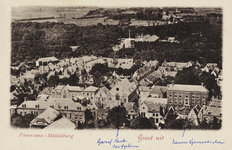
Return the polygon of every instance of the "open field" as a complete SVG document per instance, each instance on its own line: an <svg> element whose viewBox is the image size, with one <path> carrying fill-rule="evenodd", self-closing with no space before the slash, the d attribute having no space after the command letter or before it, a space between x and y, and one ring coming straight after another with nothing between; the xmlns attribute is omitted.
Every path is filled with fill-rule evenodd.
<svg viewBox="0 0 232 150"><path fill-rule="evenodd" d="M63 17L70 18L74 17L77 18L82 17L88 13L90 9L91 10L93 10L96 8L88 7L47 7L43 6L39 7L37 6L35 7L13 7L12 10L12 18L13 20L18 19L23 19L36 18L53 17Z"/></svg>

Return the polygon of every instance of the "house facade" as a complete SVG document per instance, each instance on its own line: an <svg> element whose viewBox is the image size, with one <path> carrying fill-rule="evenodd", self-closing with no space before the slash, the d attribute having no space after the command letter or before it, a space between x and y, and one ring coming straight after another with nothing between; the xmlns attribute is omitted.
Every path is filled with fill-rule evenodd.
<svg viewBox="0 0 232 150"><path fill-rule="evenodd" d="M86 108L84 107L79 103L75 102L70 98L59 98L43 97L45 98L41 98L35 101L25 101L20 105L17 107L16 112L19 114L23 115L23 116L27 114L33 114L36 116L40 115L44 110L50 107L56 110L64 116L74 122L78 122L79 121L83 123L84 121L85 123L85 112Z"/></svg>
<svg viewBox="0 0 232 150"><path fill-rule="evenodd" d="M169 84L168 86L167 93L167 97L168 101L167 103L168 107L173 106L174 109L178 111L180 109L184 107L191 108L192 108L196 105L206 105L206 103L208 96L208 90L204 87L201 85L187 85L173 84Z"/></svg>

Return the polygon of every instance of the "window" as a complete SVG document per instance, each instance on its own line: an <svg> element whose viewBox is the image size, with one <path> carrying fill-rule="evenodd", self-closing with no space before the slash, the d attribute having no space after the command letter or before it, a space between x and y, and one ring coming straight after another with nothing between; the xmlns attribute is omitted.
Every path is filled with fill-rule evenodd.
<svg viewBox="0 0 232 150"><path fill-rule="evenodd" d="M168 102L171 104L172 102L173 101Z"/></svg>
<svg viewBox="0 0 232 150"><path fill-rule="evenodd" d="M141 117L145 117L145 112L141 112Z"/></svg>
<svg viewBox="0 0 232 150"><path fill-rule="evenodd" d="M127 99L125 97L124 100L125 104L127 101Z"/></svg>
<svg viewBox="0 0 232 150"><path fill-rule="evenodd" d="M174 96L176 99L177 95L177 94L175 94Z"/></svg>
<svg viewBox="0 0 232 150"><path fill-rule="evenodd" d="M153 115L154 116L155 116L154 112Z"/></svg>
<svg viewBox="0 0 232 150"><path fill-rule="evenodd" d="M110 96L109 98L110 102L112 100Z"/></svg>
<svg viewBox="0 0 232 150"><path fill-rule="evenodd" d="M206 97L203 95L202 98L203 99Z"/></svg>
<svg viewBox="0 0 232 150"><path fill-rule="evenodd" d="M119 91L119 88L116 88L116 91Z"/></svg>
<svg viewBox="0 0 232 150"><path fill-rule="evenodd" d="M193 100L195 97L195 95L192 95Z"/></svg>
<svg viewBox="0 0 232 150"><path fill-rule="evenodd" d="M182 104L181 100L180 102L179 100L179 104Z"/></svg>
<svg viewBox="0 0 232 150"><path fill-rule="evenodd" d="M198 100L200 97L198 94L197 96Z"/></svg>
<svg viewBox="0 0 232 150"><path fill-rule="evenodd" d="M38 112L36 110L35 115L36 116L38 116Z"/></svg>
<svg viewBox="0 0 232 150"><path fill-rule="evenodd" d="M31 111L31 114L33 114L33 111Z"/></svg>
<svg viewBox="0 0 232 150"><path fill-rule="evenodd" d="M156 117L158 117L158 113L157 112Z"/></svg>
<svg viewBox="0 0 232 150"><path fill-rule="evenodd" d="M24 115L26 115L26 112L24 112Z"/></svg>
<svg viewBox="0 0 232 150"><path fill-rule="evenodd" d="M213 112L208 112L208 115L211 115L212 113Z"/></svg>
<svg viewBox="0 0 232 150"><path fill-rule="evenodd" d="M120 98L119 94L116 94L116 100L120 100Z"/></svg>
<svg viewBox="0 0 232 150"><path fill-rule="evenodd" d="M130 115L128 115L128 119L130 119Z"/></svg>
<svg viewBox="0 0 232 150"><path fill-rule="evenodd" d="M189 100L187 99L185 99L185 104L188 105L189 104Z"/></svg>
<svg viewBox="0 0 232 150"><path fill-rule="evenodd" d="M170 94L169 97L172 97L172 94Z"/></svg>
<svg viewBox="0 0 232 150"><path fill-rule="evenodd" d="M193 102L192 100L192 104L195 104L194 100Z"/></svg>
<svg viewBox="0 0 232 150"><path fill-rule="evenodd" d="M180 98L183 96L180 94L179 97Z"/></svg>
<svg viewBox="0 0 232 150"><path fill-rule="evenodd" d="M188 98L188 95L186 93L186 98Z"/></svg>
<svg viewBox="0 0 232 150"><path fill-rule="evenodd" d="M157 119L156 117L156 123L160 122L159 121L158 117Z"/></svg>
<svg viewBox="0 0 232 150"><path fill-rule="evenodd" d="M145 109L145 107L142 108Z"/></svg>

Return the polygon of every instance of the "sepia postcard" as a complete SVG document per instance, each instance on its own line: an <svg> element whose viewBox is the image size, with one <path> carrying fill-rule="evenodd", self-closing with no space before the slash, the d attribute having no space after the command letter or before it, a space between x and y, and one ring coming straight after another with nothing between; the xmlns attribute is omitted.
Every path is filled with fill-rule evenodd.
<svg viewBox="0 0 232 150"><path fill-rule="evenodd" d="M1 93L2 97L1 106L1 149L88 149L209 149L231 149L230 108L231 84L231 30L230 25L231 19L230 1L211 2L203 0L197 1L155 1L148 0L108 1L101 0L95 1L63 1L59 0L39 1L30 0L24 1L16 0L9 2L3 2L1 9L1 71Z"/></svg>

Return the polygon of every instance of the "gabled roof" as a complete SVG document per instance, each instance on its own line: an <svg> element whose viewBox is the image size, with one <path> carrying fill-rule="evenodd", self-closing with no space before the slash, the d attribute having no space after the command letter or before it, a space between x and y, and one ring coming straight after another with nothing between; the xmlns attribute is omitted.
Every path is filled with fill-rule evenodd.
<svg viewBox="0 0 232 150"><path fill-rule="evenodd" d="M60 113L56 110L52 108L48 107L50 108L48 108L45 110L39 115L34 119L31 121L32 126L36 121L36 120L40 119L44 119L48 124L52 123L58 116Z"/></svg>
<svg viewBox="0 0 232 150"><path fill-rule="evenodd" d="M46 88L42 90L39 94L39 95L43 94L47 95L51 95L52 88L50 87L46 87Z"/></svg>
<svg viewBox="0 0 232 150"><path fill-rule="evenodd" d="M147 100L144 102L148 108L148 112L160 112L160 104L156 103L151 102L153 101L147 101Z"/></svg>
<svg viewBox="0 0 232 150"><path fill-rule="evenodd" d="M97 88L99 87L90 86L85 89L83 90L87 92L87 91L90 92L94 92L99 89Z"/></svg>
<svg viewBox="0 0 232 150"><path fill-rule="evenodd" d="M167 87L165 86L153 86L150 92L150 94L156 94L161 95L162 98L163 96L163 95L166 91L167 93Z"/></svg>
<svg viewBox="0 0 232 150"><path fill-rule="evenodd" d="M175 85L169 84L168 87L168 91L174 90L177 91L185 91L200 92L208 92L208 90L204 87L201 85L192 85L178 84L173 84Z"/></svg>
<svg viewBox="0 0 232 150"><path fill-rule="evenodd" d="M68 119L64 117L56 121L44 128L45 129L75 129L75 124Z"/></svg>
<svg viewBox="0 0 232 150"><path fill-rule="evenodd" d="M42 58L39 58L37 61L47 62L52 61L59 61L57 58L53 57L46 57Z"/></svg>
<svg viewBox="0 0 232 150"><path fill-rule="evenodd" d="M59 86L55 87L55 90L61 90L66 86L62 85L57 85Z"/></svg>

